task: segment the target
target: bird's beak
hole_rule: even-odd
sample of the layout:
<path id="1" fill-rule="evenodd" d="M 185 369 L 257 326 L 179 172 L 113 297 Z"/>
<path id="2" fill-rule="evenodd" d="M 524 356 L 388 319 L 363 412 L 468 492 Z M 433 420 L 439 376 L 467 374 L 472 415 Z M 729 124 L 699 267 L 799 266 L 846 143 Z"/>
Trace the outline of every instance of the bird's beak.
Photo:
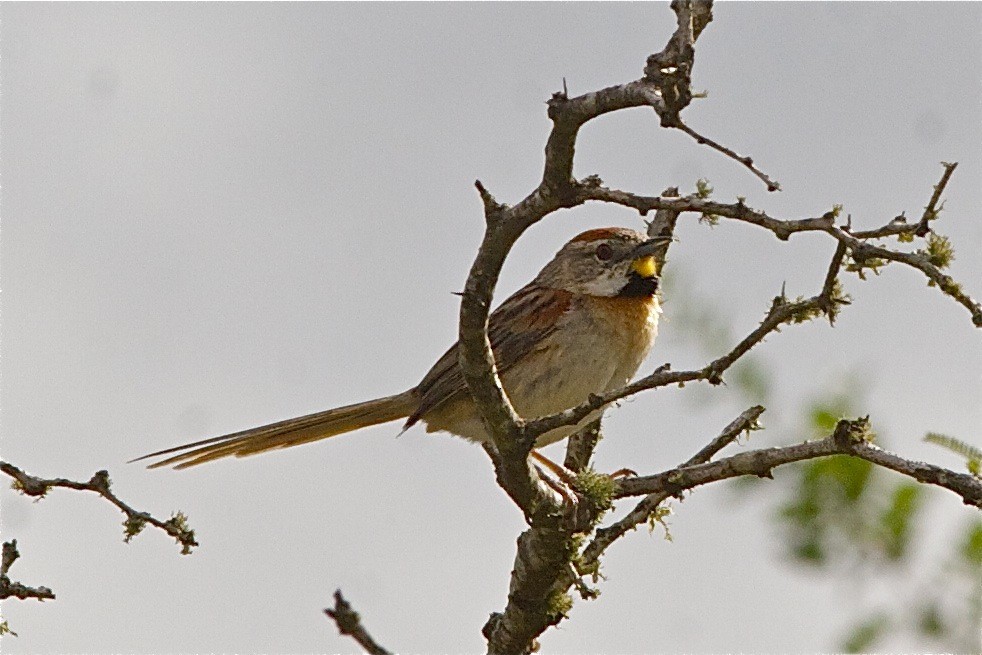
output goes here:
<path id="1" fill-rule="evenodd" d="M 630 257 L 632 261 L 631 266 L 631 270 L 642 278 L 656 278 L 659 272 L 659 267 L 655 255 L 664 249 L 667 243 L 671 241 L 671 237 L 655 237 L 641 244 L 631 252 Z"/>

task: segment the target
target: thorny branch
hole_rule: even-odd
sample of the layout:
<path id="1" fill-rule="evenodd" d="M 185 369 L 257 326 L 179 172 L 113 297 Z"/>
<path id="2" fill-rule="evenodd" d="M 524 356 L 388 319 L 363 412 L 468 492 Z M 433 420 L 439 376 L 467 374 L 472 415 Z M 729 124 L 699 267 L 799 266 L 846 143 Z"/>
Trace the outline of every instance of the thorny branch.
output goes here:
<path id="1" fill-rule="evenodd" d="M 335 606 L 324 610 L 325 614 L 335 621 L 340 634 L 350 636 L 371 655 L 390 655 L 390 651 L 378 644 L 361 623 L 360 615 L 352 608 L 350 604 L 343 596 L 340 590 L 336 590 L 334 594 Z"/>
<path id="2" fill-rule="evenodd" d="M 548 101 L 548 116 L 554 123 L 546 144 L 543 177 L 535 189 L 513 207 L 497 201 L 479 180 L 476 185 L 484 206 L 486 232 L 466 282 L 461 304 L 459 339 L 460 367 L 494 444 L 485 446 L 495 465 L 498 482 L 522 510 L 530 527 L 519 539 L 507 604 L 503 612 L 493 614 L 483 629 L 490 653 L 527 653 L 534 649 L 536 637 L 563 619 L 572 602 L 566 591 L 575 585 L 585 597 L 592 593 L 577 576 L 594 564 L 607 546 L 652 513 L 663 499 L 702 484 L 739 475 L 765 475 L 781 463 L 836 454 L 851 454 L 960 493 L 967 503 L 978 505 L 978 480 L 900 458 L 852 438 L 861 431 L 853 421 L 848 430 L 820 442 L 747 453 L 712 462 L 712 456 L 745 429 L 750 429 L 763 408 L 751 408 L 681 468 L 658 475 L 629 479 L 605 497 L 588 463 L 599 436 L 599 421 L 571 439 L 566 458 L 567 467 L 579 472 L 576 505 L 560 505 L 526 460 L 537 436 L 555 427 L 577 423 L 593 411 L 642 390 L 699 380 L 719 385 L 726 369 L 783 324 L 808 321 L 824 314 L 832 323 L 841 305 L 849 303 L 837 281 L 842 266 L 857 272 L 893 261 L 919 269 L 936 286 L 969 309 L 976 325 L 982 326 L 982 309 L 940 270 L 946 262 L 930 249 L 908 253 L 869 244 L 868 239 L 894 236 L 903 241 L 931 235 L 927 222 L 937 217 L 941 195 L 955 165 L 948 164 L 920 222 L 912 224 L 896 219 L 876 230 L 853 232 L 850 226 L 836 227 L 838 208 L 807 219 L 777 219 L 744 203 L 719 203 L 699 194 L 680 198 L 676 190 L 654 198 L 606 188 L 596 175 L 577 181 L 572 172 L 578 130 L 593 118 L 622 109 L 648 105 L 658 114 L 662 125 L 680 130 L 747 167 L 774 192 L 780 186 L 744 156 L 701 135 L 682 121 L 679 113 L 690 103 L 695 41 L 712 18 L 710 1 L 674 0 L 677 29 L 663 50 L 648 59 L 642 79 L 571 98 L 564 89 Z M 648 235 L 670 236 L 680 213 L 735 219 L 768 229 L 783 241 L 799 231 L 824 232 L 837 242 L 820 293 L 814 297 L 790 300 L 782 293 L 776 297 L 762 322 L 730 351 L 699 370 L 674 372 L 667 364 L 623 389 L 591 397 L 579 406 L 552 416 L 526 419 L 518 416 L 501 386 L 486 331 L 494 288 L 507 253 L 525 230 L 556 210 L 582 205 L 588 201 L 601 201 L 633 208 L 643 216 L 656 211 Z M 584 552 L 579 552 L 580 539 L 597 524 L 615 496 L 646 495 L 629 517 L 600 531 Z"/>
<path id="3" fill-rule="evenodd" d="M 129 541 L 138 534 L 149 524 L 164 531 L 180 545 L 182 554 L 191 554 L 192 548 L 199 545 L 195 538 L 194 530 L 188 526 L 186 516 L 178 511 L 168 520 L 162 521 L 145 512 L 134 509 L 113 493 L 108 472 L 104 470 L 96 472 L 86 483 L 61 478 L 45 479 L 30 475 L 8 462 L 0 461 L 0 470 L 14 479 L 13 488 L 28 496 L 43 498 L 51 489 L 60 487 L 81 491 L 89 491 L 100 495 L 118 508 L 126 517 L 124 523 L 125 541 Z"/>

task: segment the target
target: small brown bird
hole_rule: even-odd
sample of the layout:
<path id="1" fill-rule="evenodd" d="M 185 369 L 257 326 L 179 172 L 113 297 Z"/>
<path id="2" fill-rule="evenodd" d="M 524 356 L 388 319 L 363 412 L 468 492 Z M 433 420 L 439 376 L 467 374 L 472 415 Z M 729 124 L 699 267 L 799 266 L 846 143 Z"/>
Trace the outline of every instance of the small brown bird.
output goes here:
<path id="1" fill-rule="evenodd" d="M 572 408 L 592 395 L 624 386 L 631 379 L 648 353 L 656 335 L 660 309 L 658 295 L 660 264 L 656 258 L 665 246 L 666 238 L 647 239 L 643 234 L 622 227 L 588 230 L 569 241 L 530 283 L 508 298 L 489 318 L 489 336 L 504 390 L 521 417 L 536 418 Z M 479 443 L 490 440 L 461 374 L 456 343 L 439 359 L 417 386 L 395 395 L 341 407 L 155 452 L 138 459 L 169 456 L 149 466 L 184 468 L 232 455 L 240 457 L 311 442 L 406 417 L 405 429 L 422 420 L 428 432 L 445 431 Z M 599 410 L 576 425 L 558 428 L 542 435 L 535 445 L 541 447 L 568 437 L 601 414 Z"/>

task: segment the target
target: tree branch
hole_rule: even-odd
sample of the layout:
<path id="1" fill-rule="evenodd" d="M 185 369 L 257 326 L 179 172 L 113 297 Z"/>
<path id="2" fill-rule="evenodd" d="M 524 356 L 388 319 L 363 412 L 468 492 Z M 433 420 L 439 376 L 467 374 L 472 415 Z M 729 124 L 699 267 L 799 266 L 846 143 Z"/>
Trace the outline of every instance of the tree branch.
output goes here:
<path id="1" fill-rule="evenodd" d="M 11 566 L 19 557 L 16 539 L 2 545 L 2 561 L 0 561 L 0 599 L 15 597 L 22 600 L 32 598 L 42 601 L 48 599 L 55 599 L 55 594 L 48 587 L 31 587 L 10 580 L 8 573 Z"/>
<path id="2" fill-rule="evenodd" d="M 45 479 L 29 475 L 17 467 L 5 461 L 0 461 L 0 470 L 14 479 L 13 488 L 29 496 L 40 498 L 44 497 L 50 489 L 58 487 L 93 492 L 101 496 L 117 507 L 126 517 L 124 524 L 125 534 L 124 541 L 128 542 L 139 533 L 149 524 L 164 531 L 180 545 L 182 554 L 191 554 L 192 548 L 199 545 L 195 538 L 194 530 L 188 526 L 186 516 L 181 512 L 177 512 L 168 520 L 162 521 L 145 512 L 138 511 L 127 504 L 111 491 L 111 483 L 108 472 L 104 470 L 96 472 L 88 482 L 79 482 L 61 478 Z"/>
<path id="3" fill-rule="evenodd" d="M 350 636 L 371 655 L 392 655 L 389 651 L 377 643 L 362 625 L 360 616 L 343 596 L 340 590 L 336 590 L 334 594 L 335 604 L 334 608 L 323 609 L 325 614 L 334 620 L 341 635 Z"/>

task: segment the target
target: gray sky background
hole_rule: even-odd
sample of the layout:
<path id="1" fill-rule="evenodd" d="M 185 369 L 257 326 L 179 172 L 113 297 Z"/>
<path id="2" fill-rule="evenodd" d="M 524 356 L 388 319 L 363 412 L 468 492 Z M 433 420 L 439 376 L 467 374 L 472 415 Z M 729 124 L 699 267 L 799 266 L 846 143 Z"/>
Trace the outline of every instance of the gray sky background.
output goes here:
<path id="1" fill-rule="evenodd" d="M 57 490 L 39 504 L 3 491 L 3 535 L 21 546 L 13 578 L 54 588 L 55 602 L 4 602 L 4 615 L 21 637 L 4 639 L 3 652 L 315 652 L 355 650 L 320 612 L 341 587 L 381 641 L 403 652 L 483 651 L 480 627 L 504 603 L 521 517 L 497 486 L 484 452 L 459 440 L 386 425 L 300 449 L 178 472 L 146 470 L 125 460 L 155 449 L 409 388 L 455 338 L 457 299 L 483 228 L 473 180 L 479 177 L 501 201 L 516 202 L 538 181 L 548 124 L 544 102 L 566 79 L 573 95 L 639 77 L 647 55 L 662 48 L 675 22 L 666 4 L 15 4 L 0 7 L 2 174 L 2 456 L 36 474 L 84 479 L 107 467 L 122 498 L 159 516 L 182 508 L 203 544 L 190 558 L 155 530 L 123 545 L 120 514 L 97 498 Z M 692 126 L 752 157 L 785 187 L 772 195 L 741 166 L 659 126 L 652 111 L 634 110 L 604 117 L 584 129 L 577 152 L 576 175 L 600 174 L 609 185 L 651 194 L 707 176 L 723 201 L 744 194 L 750 204 L 787 218 L 819 215 L 841 202 L 857 226 L 878 226 L 902 211 L 917 217 L 941 174 L 940 160 L 959 162 L 938 228 L 956 244 L 953 275 L 982 297 L 982 102 L 979 4 L 724 4 L 698 45 L 694 86 L 710 91 L 684 114 Z M 770 521 L 782 477 L 744 498 L 723 487 L 701 490 L 674 508 L 672 543 L 639 530 L 611 549 L 599 602 L 576 602 L 571 619 L 542 639 L 543 652 L 738 651 L 827 652 L 863 609 L 904 597 L 933 562 L 876 586 L 858 569 L 845 580 L 804 572 L 782 559 L 779 534 Z M 978 442 L 982 420 L 982 350 L 967 313 L 913 272 L 893 266 L 865 283 L 843 278 L 854 300 L 833 331 L 823 322 L 787 328 L 760 347 L 760 357 L 775 369 L 774 394 L 755 446 L 792 442 L 800 405 L 853 377 L 858 399 L 890 448 L 958 469 L 959 459 L 919 440 L 930 429 Z M 819 235 L 797 236 L 785 244 L 753 226 L 725 224 L 710 229 L 689 216 L 681 224 L 669 267 L 677 294 L 667 297 L 662 335 L 644 371 L 668 361 L 677 369 L 705 362 L 699 338 L 676 319 L 689 296 L 718 310 L 736 338 L 753 328 L 785 280 L 790 295 L 816 293 L 834 245 Z M 691 455 L 747 405 L 736 388 L 645 393 L 610 414 L 597 466 L 660 471 Z M 557 214 L 528 232 L 505 267 L 498 298 L 521 286 L 575 232 L 602 225 L 643 226 L 636 213 L 593 205 Z M 932 492 L 919 539 L 936 556 L 971 513 L 951 494 Z M 932 644 L 895 640 L 886 649 L 919 650 Z"/>

